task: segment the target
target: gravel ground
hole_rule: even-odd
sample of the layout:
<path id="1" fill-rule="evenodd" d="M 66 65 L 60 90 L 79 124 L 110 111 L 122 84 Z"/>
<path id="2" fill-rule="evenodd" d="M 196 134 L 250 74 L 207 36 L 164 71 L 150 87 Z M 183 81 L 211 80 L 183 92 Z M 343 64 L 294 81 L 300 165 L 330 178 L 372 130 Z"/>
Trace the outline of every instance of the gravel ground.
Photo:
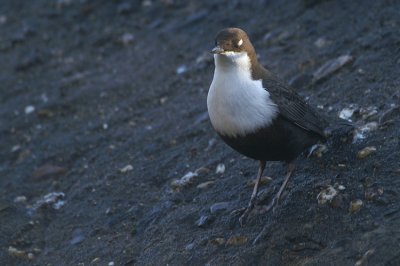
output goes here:
<path id="1" fill-rule="evenodd" d="M 400 115 L 400 1 L 349 1 L 307 0 L 259 1 L 100 0 L 94 1 L 52 0 L 5 0 L 0 7 L 0 233 L 0 265 L 361 265 L 400 265 Z M 215 33 L 227 26 L 241 27 L 248 32 L 263 64 L 287 81 L 321 113 L 333 121 L 340 115 L 352 120 L 358 127 L 355 136 L 329 141 L 326 152 L 310 158 L 298 157 L 296 173 L 289 183 L 287 193 L 275 212 L 251 216 L 243 228 L 231 211 L 247 205 L 258 163 L 235 153 L 221 141 L 211 128 L 207 115 L 206 98 L 213 71 L 212 57 L 208 52 L 213 46 Z M 266 204 L 280 184 L 286 169 L 284 163 L 270 162 L 265 173 L 273 179 L 261 187 L 258 205 Z M 183 176 L 191 181 L 182 184 Z"/>

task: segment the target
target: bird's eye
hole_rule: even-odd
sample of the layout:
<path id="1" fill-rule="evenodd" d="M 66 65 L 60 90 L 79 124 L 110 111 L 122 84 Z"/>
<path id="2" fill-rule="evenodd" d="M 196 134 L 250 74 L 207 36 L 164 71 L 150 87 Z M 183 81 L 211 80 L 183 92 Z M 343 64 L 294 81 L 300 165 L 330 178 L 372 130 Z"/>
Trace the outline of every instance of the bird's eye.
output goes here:
<path id="1" fill-rule="evenodd" d="M 235 48 L 239 48 L 243 43 L 243 41 L 241 38 L 239 41 L 235 40 L 233 41 L 233 45 Z"/>

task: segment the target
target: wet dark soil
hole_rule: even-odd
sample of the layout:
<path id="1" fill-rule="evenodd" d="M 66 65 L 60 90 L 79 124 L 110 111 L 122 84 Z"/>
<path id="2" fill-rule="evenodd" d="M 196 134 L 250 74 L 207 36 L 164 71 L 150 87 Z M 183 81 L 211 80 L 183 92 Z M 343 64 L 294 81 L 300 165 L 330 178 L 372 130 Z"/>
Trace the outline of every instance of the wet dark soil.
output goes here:
<path id="1" fill-rule="evenodd" d="M 213 1 L 138 1 L 9 0 L 1 2 L 0 13 L 0 265 L 336 265 L 400 265 L 400 109 L 400 3 L 396 1 Z M 257 163 L 238 154 L 225 145 L 212 130 L 207 116 L 206 97 L 213 72 L 212 57 L 207 52 L 212 48 L 216 32 L 229 25 L 246 29 L 258 52 L 261 62 L 294 86 L 296 90 L 329 119 L 334 120 L 345 107 L 355 112 L 351 118 L 359 127 L 371 122 L 373 126 L 363 139 L 331 142 L 322 157 L 299 157 L 295 174 L 281 203 L 274 212 L 252 215 L 242 228 L 231 211 L 247 205 L 253 187 L 247 184 L 256 176 Z M 286 169 L 284 163 L 270 162 L 265 173 L 273 180 L 261 188 L 259 205 L 266 204 L 281 182 Z M 351 60 L 332 73 L 317 79 L 312 75 L 324 64 L 343 55 L 351 55 Z M 172 182 L 190 172 L 195 173 L 190 183 L 183 186 L 171 186 Z M 363 158 L 357 158 L 358 152 L 366 147 L 375 147 L 375 151 Z M 328 189 L 337 193 L 324 204 L 320 199 Z M 224 164 L 226 170 L 215 173 L 218 164 Z"/>

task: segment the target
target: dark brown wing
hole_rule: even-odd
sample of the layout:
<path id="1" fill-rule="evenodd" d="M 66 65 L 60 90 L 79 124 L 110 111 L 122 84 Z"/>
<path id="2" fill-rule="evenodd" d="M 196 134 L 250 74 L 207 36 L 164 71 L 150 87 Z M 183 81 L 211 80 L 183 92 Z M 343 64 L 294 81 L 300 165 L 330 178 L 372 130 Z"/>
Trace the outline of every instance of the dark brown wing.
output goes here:
<path id="1" fill-rule="evenodd" d="M 306 130 L 311 131 L 319 135 L 324 138 L 325 137 L 324 130 L 328 125 L 327 121 L 323 118 L 310 106 L 306 103 L 304 99 L 295 92 L 288 87 L 285 83 L 274 76 L 268 72 L 264 75 L 263 82 L 263 86 L 270 94 L 272 101 L 278 105 L 279 111 L 282 116 L 289 121 Z"/>

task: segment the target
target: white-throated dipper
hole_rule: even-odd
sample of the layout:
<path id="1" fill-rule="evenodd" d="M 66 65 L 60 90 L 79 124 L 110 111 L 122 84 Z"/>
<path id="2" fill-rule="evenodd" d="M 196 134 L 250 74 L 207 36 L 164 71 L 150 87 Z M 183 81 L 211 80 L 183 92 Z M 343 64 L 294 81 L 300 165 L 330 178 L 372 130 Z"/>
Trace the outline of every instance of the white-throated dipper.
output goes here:
<path id="1" fill-rule="evenodd" d="M 233 149 L 246 156 L 259 161 L 259 167 L 255 185 L 248 206 L 239 220 L 241 224 L 254 206 L 260 180 L 266 165 L 266 161 L 283 161 L 288 163 L 288 171 L 280 188 L 265 210 L 270 210 L 278 201 L 294 169 L 294 161 L 296 157 L 309 147 L 325 139 L 324 129 L 329 124 L 295 92 L 284 82 L 276 77 L 258 62 L 255 50 L 246 33 L 238 28 L 227 28 L 220 31 L 216 37 L 215 46 L 212 50 L 215 62 L 215 69 L 213 79 L 208 94 L 207 100 L 208 112 L 212 125 L 220 137 Z"/>

